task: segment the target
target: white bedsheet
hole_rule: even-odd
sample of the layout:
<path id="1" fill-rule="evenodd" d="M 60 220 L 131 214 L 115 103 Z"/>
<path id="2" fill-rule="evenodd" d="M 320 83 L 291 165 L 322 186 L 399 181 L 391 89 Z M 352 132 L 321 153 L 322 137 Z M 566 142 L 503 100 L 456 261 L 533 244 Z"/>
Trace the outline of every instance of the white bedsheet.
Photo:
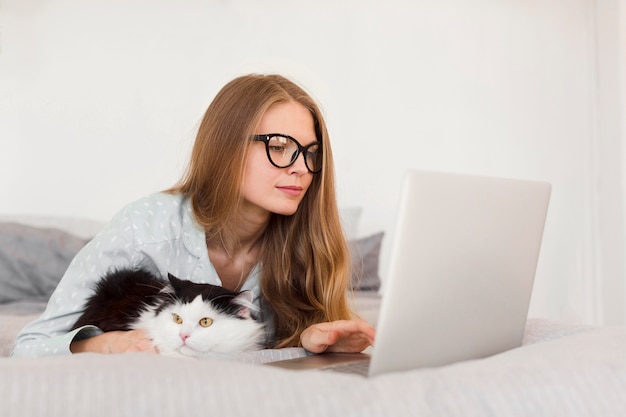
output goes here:
<path id="1" fill-rule="evenodd" d="M 212 360 L 177 359 L 145 354 L 105 355 L 88 354 L 36 359 L 0 358 L 0 416 L 186 416 L 441 416 L 626 416 L 626 327 L 588 328 L 538 320 L 529 321 L 524 346 L 493 357 L 437 368 L 385 375 L 370 379 L 355 376 L 316 371 L 292 371 L 244 362 L 261 362 L 277 352 L 264 351 L 253 353 L 241 362 Z M 289 349 L 275 356 L 299 354 L 297 349 Z"/>

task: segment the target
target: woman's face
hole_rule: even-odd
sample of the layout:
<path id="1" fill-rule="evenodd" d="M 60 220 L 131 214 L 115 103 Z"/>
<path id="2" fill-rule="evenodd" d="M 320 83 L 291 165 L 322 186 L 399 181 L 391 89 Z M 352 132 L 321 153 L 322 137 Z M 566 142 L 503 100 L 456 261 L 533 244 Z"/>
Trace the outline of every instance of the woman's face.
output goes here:
<path id="1" fill-rule="evenodd" d="M 243 187 L 244 209 L 257 211 L 263 215 L 274 213 L 285 215 L 292 215 L 297 209 L 312 181 L 313 174 L 308 171 L 302 153 L 291 166 L 284 168 L 278 168 L 271 164 L 268 158 L 264 142 L 253 142 L 250 148 L 244 174 Z M 303 147 L 316 141 L 313 118 L 309 110 L 297 102 L 288 102 L 275 105 L 269 108 L 264 115 L 255 134 L 279 133 L 294 137 Z"/>

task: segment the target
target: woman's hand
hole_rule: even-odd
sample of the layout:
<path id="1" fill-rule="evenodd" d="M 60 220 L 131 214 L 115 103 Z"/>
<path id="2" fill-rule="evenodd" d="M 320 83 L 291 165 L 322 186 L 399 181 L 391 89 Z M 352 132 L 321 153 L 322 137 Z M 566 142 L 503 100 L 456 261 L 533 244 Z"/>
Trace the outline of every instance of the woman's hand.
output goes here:
<path id="1" fill-rule="evenodd" d="M 97 353 L 115 353 L 138 352 L 143 352 L 158 353 L 151 340 L 143 330 L 131 330 L 129 331 L 116 331 L 106 332 L 94 337 L 72 342 L 70 348 L 72 353 L 92 352 Z"/>
<path id="2" fill-rule="evenodd" d="M 342 320 L 331 322 L 320 323 L 312 325 L 303 331 L 300 338 L 303 347 L 310 352 L 315 353 L 321 353 L 325 351 L 334 352 L 360 352 L 374 343 L 375 332 L 374 328 L 365 321 L 361 319 L 355 319 L 353 320 Z"/>

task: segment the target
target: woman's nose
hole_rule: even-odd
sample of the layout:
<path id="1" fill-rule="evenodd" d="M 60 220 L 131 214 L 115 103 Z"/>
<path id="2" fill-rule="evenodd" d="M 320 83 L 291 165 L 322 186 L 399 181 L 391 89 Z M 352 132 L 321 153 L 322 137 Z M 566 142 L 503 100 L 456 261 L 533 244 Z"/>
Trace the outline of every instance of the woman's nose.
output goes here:
<path id="1" fill-rule="evenodd" d="M 300 175 L 304 174 L 304 173 L 308 172 L 305 161 L 305 157 L 304 153 L 301 152 L 297 157 L 293 164 L 288 167 L 290 173 L 296 173 Z"/>

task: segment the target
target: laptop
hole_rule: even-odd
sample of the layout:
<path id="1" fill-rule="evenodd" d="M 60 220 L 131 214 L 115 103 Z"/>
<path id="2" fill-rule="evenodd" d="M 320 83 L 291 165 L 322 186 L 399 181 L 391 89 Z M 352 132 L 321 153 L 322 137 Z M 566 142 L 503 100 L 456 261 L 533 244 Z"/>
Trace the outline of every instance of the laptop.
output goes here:
<path id="1" fill-rule="evenodd" d="M 368 376 L 427 367 L 438 367 L 462 361 L 488 357 L 520 346 L 522 342 L 551 190 L 550 184 L 546 182 L 421 171 L 411 171 L 405 177 L 390 260 L 390 272 L 384 285 L 375 344 L 370 354 L 323 354 L 269 363 L 271 365 L 291 369 L 316 369 L 345 370 L 360 368 L 366 363 Z"/>

